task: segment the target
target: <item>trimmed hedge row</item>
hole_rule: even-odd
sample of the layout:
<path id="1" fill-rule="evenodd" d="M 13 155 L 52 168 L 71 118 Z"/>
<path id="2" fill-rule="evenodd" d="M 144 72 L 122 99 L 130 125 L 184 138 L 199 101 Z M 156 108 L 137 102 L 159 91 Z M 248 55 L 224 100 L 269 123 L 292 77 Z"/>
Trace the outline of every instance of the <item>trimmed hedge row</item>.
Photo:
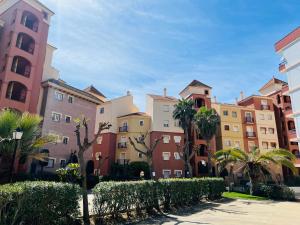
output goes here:
<path id="1" fill-rule="evenodd" d="M 199 202 L 201 198 L 215 199 L 220 198 L 225 188 L 223 178 L 194 178 L 192 179 L 164 179 L 157 181 L 141 181 L 119 182 L 103 182 L 98 184 L 93 190 L 95 196 L 94 201 L 94 212 L 97 216 L 102 217 L 105 215 L 110 215 L 115 218 L 119 216 L 121 212 L 130 214 L 134 210 L 139 214 L 144 209 L 149 213 L 155 209 L 160 211 L 160 205 L 165 209 L 169 209 L 172 207 L 179 207 L 185 205 L 190 205 Z"/>
<path id="2" fill-rule="evenodd" d="M 288 187 L 284 185 L 278 185 L 264 184 L 260 184 L 255 187 L 254 194 L 255 195 L 265 197 L 269 199 L 277 200 L 281 200 L 294 201 L 295 199 L 295 192 L 291 189 Z"/>
<path id="3" fill-rule="evenodd" d="M 79 213 L 79 208 L 78 201 L 80 196 L 80 192 L 78 186 L 65 183 L 43 182 L 35 181 L 37 182 L 26 182 L 2 185 L 0 187 L 0 225 L 17 225 L 21 224 L 26 225 L 58 225 L 71 224 L 74 219 Z"/>

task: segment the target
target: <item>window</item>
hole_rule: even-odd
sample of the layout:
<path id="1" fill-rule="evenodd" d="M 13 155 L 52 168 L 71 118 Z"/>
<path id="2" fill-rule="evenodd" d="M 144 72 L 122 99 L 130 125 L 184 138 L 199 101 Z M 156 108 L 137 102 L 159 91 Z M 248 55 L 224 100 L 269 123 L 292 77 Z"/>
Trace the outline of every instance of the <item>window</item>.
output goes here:
<path id="1" fill-rule="evenodd" d="M 272 115 L 268 114 L 270 115 L 267 115 L 267 119 L 270 120 L 274 119 L 273 118 Z"/>
<path id="2" fill-rule="evenodd" d="M 62 168 L 66 167 L 66 160 L 65 159 L 61 159 L 60 162 L 60 168 Z"/>
<path id="3" fill-rule="evenodd" d="M 261 105 L 265 105 L 264 106 L 268 105 L 268 104 L 267 100 L 261 100 Z"/>
<path id="4" fill-rule="evenodd" d="M 68 103 L 73 103 L 74 101 L 74 97 L 69 95 L 68 98 Z"/>
<path id="5" fill-rule="evenodd" d="M 239 130 L 239 126 L 238 125 L 234 125 L 233 127 L 233 131 L 236 132 L 240 131 Z"/>
<path id="6" fill-rule="evenodd" d="M 259 114 L 260 121 L 261 120 L 265 120 L 265 118 L 264 114 Z"/>
<path id="7" fill-rule="evenodd" d="M 69 143 L 69 137 L 63 137 L 63 144 L 65 144 L 65 145 Z"/>
<path id="8" fill-rule="evenodd" d="M 94 175 L 96 176 L 100 176 L 101 174 L 101 170 L 99 169 L 94 169 Z"/>
<path id="9" fill-rule="evenodd" d="M 266 131 L 267 129 L 263 127 L 262 128 L 261 126 L 260 131 L 262 134 L 266 134 Z"/>
<path id="10" fill-rule="evenodd" d="M 169 120 L 164 120 L 163 125 L 165 127 L 169 127 Z"/>
<path id="11" fill-rule="evenodd" d="M 174 142 L 178 144 L 179 143 L 181 142 L 181 136 L 174 136 Z"/>
<path id="12" fill-rule="evenodd" d="M 209 90 L 205 90 L 205 95 L 209 95 Z"/>
<path id="13" fill-rule="evenodd" d="M 139 152 L 138 153 L 138 158 L 143 158 L 143 154 Z"/>
<path id="14" fill-rule="evenodd" d="M 225 140 L 225 146 L 231 146 L 231 141 L 229 140 Z"/>
<path id="15" fill-rule="evenodd" d="M 60 122 L 61 118 L 61 114 L 60 113 L 52 112 L 52 121 L 56 122 Z"/>
<path id="16" fill-rule="evenodd" d="M 163 105 L 163 111 L 165 112 L 169 112 L 169 105 Z"/>
<path id="17" fill-rule="evenodd" d="M 97 144 L 101 144 L 102 142 L 102 136 L 99 136 L 97 139 Z"/>
<path id="18" fill-rule="evenodd" d="M 48 135 L 52 137 L 55 141 L 57 143 L 61 143 L 62 142 L 61 137 L 57 134 L 53 132 L 49 132 Z"/>
<path id="19" fill-rule="evenodd" d="M 101 107 L 100 110 L 100 114 L 103 114 L 104 112 L 104 107 Z"/>
<path id="20" fill-rule="evenodd" d="M 269 134 L 274 134 L 274 130 L 275 132 L 274 128 L 269 128 L 268 130 Z"/>
<path id="21" fill-rule="evenodd" d="M 226 110 L 224 110 L 223 113 L 224 116 L 228 116 L 228 111 Z"/>
<path id="22" fill-rule="evenodd" d="M 56 91 L 55 92 L 55 99 L 59 101 L 63 101 L 63 93 Z"/>
<path id="23" fill-rule="evenodd" d="M 101 158 L 101 152 L 96 152 L 95 154 L 95 158 L 98 162 Z"/>
<path id="24" fill-rule="evenodd" d="M 175 120 L 174 122 L 174 126 L 177 127 L 179 127 L 179 120 Z"/>
<path id="25" fill-rule="evenodd" d="M 72 122 L 71 121 L 71 116 L 67 116 L 66 114 L 65 118 L 65 122 L 68 123 Z"/>
<path id="26" fill-rule="evenodd" d="M 275 142 L 271 142 L 270 144 L 272 149 L 273 147 L 273 149 L 277 147 L 277 144 Z"/>
<path id="27" fill-rule="evenodd" d="M 180 160 L 180 154 L 178 152 L 174 152 L 174 156 L 175 160 Z"/>
<path id="28" fill-rule="evenodd" d="M 234 146 L 236 148 L 240 148 L 241 146 L 240 145 L 240 141 L 235 141 Z"/>
<path id="29" fill-rule="evenodd" d="M 170 141 L 170 136 L 168 135 L 163 135 L 163 143 L 169 143 Z"/>
<path id="30" fill-rule="evenodd" d="M 163 170 L 163 177 L 166 178 L 170 178 L 171 174 L 171 170 Z"/>
<path id="31" fill-rule="evenodd" d="M 253 141 L 248 141 L 248 150 L 251 151 L 256 147 L 255 142 Z"/>
<path id="32" fill-rule="evenodd" d="M 162 153 L 163 159 L 163 160 L 167 160 L 166 161 L 170 159 L 170 152 L 164 152 Z"/>
<path id="33" fill-rule="evenodd" d="M 180 178 L 178 177 L 182 177 L 182 170 L 174 170 L 174 173 L 175 177 Z"/>
<path id="34" fill-rule="evenodd" d="M 262 142 L 262 145 L 263 149 L 268 149 L 268 142 Z"/>
<path id="35" fill-rule="evenodd" d="M 55 160 L 55 158 L 48 158 L 48 166 L 47 164 L 46 168 L 54 168 Z"/>
<path id="36" fill-rule="evenodd" d="M 224 130 L 229 131 L 230 130 L 230 126 L 228 125 L 224 125 Z"/>
<path id="37" fill-rule="evenodd" d="M 233 111 L 232 113 L 232 117 L 235 118 L 237 118 L 237 112 Z"/>
<path id="38" fill-rule="evenodd" d="M 140 120 L 139 123 L 140 126 L 144 126 L 144 120 Z"/>

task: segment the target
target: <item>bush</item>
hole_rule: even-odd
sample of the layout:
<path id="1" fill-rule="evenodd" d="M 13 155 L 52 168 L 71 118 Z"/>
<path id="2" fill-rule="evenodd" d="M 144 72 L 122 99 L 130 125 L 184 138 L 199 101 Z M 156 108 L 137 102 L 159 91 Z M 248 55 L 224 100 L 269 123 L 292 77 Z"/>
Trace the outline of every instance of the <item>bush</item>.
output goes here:
<path id="1" fill-rule="evenodd" d="M 300 186 L 300 176 L 290 176 L 286 178 L 286 185 L 291 186 Z"/>
<path id="2" fill-rule="evenodd" d="M 28 182 L 9 184 L 0 186 L 0 225 L 15 225 L 19 224 L 28 225 L 57 225 L 72 224 L 79 212 L 79 208 L 78 201 L 80 192 L 78 186 L 64 183 L 46 182 L 40 182 Z"/>
<path id="3" fill-rule="evenodd" d="M 185 205 L 189 205 L 198 202 L 203 198 L 208 198 L 215 199 L 221 197 L 222 194 L 225 188 L 223 179 L 219 178 L 196 178 L 192 179 L 164 179 L 157 181 L 150 180 L 146 181 L 110 182 L 104 182 L 100 183 L 92 190 L 95 195 L 94 202 L 94 211 L 99 217 L 103 217 L 105 215 L 110 215 L 114 218 L 118 217 L 122 213 L 130 214 L 131 211 L 135 210 L 138 215 L 144 209 L 149 213 L 155 209 L 160 211 L 160 206 L 164 206 L 164 209 L 169 209 L 172 207 L 179 207 Z"/>
<path id="4" fill-rule="evenodd" d="M 286 200 L 291 201 L 295 200 L 295 194 L 293 190 L 288 187 L 284 185 L 271 185 L 263 184 L 259 184 L 255 187 L 254 194 L 255 195 L 268 198 L 268 199 L 279 200 Z"/>

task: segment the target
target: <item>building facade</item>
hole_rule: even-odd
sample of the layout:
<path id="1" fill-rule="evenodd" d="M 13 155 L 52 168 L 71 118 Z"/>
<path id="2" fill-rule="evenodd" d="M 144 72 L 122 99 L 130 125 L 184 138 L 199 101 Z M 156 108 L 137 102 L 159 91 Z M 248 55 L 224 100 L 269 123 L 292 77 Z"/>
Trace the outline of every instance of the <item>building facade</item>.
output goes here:
<path id="1" fill-rule="evenodd" d="M 96 113 L 97 106 L 102 103 L 102 101 L 90 93 L 73 87 L 61 80 L 49 79 L 42 83 L 43 91 L 40 108 L 40 114 L 43 118 L 42 127 L 42 136 L 50 135 L 56 137 L 56 142 L 54 143 L 48 144 L 43 148 L 48 150 L 49 156 L 48 164 L 45 168 L 46 171 L 55 172 L 56 169 L 64 167 L 69 160 L 72 153 L 78 153 L 78 149 L 75 132 L 74 132 L 76 124 L 75 120 L 80 119 L 84 116 L 88 119 L 89 133 L 89 139 L 91 140 L 94 136 Z M 92 159 L 92 147 L 84 153 L 84 155 L 86 162 Z M 83 140 L 83 132 L 81 137 Z"/>
<path id="2" fill-rule="evenodd" d="M 27 111 L 31 113 L 37 113 L 38 109 L 37 107 L 40 94 L 40 90 L 43 73 L 44 64 L 46 55 L 48 31 L 51 17 L 54 13 L 39 2 L 34 0 L 4 0 L 0 2 L 0 22 L 1 29 L 0 50 L 0 108 L 11 108 L 22 112 Z"/>
<path id="3" fill-rule="evenodd" d="M 297 158 L 295 164 L 296 165 L 300 163 L 300 158 L 298 145 L 296 132 L 294 118 L 292 117 L 293 111 L 290 97 L 288 93 L 289 92 L 289 88 L 287 83 L 283 81 L 273 77 L 270 81 L 265 84 L 260 90 L 260 93 L 265 96 L 271 97 L 273 100 L 276 121 L 279 144 L 279 147 L 291 151 Z M 285 176 L 290 175 L 290 171 L 287 169 L 283 170 Z M 298 169 L 298 175 L 300 170 Z"/>
<path id="4" fill-rule="evenodd" d="M 300 143 L 300 86 L 300 50 L 300 26 L 288 34 L 276 43 L 275 44 L 275 50 L 281 57 L 281 62 L 279 65 L 279 71 L 286 74 L 288 82 L 289 89 L 287 93 L 290 97 L 293 111 L 291 116 L 294 120 L 296 131 L 296 138 L 294 143 L 297 142 L 299 147 Z M 300 167 L 300 162 L 298 159 L 295 165 L 299 169 Z"/>

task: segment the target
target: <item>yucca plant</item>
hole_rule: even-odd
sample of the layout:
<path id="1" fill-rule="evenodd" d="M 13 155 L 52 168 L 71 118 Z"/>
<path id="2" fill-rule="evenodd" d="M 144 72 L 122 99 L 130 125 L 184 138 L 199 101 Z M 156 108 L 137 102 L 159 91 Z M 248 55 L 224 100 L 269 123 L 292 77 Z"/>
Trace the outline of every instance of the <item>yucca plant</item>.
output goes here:
<path id="1" fill-rule="evenodd" d="M 218 163 L 220 170 L 224 169 L 228 164 L 235 163 L 239 165 L 238 171 L 244 172 L 249 178 L 250 184 L 250 194 L 253 195 L 254 188 L 257 184 L 260 177 L 264 175 L 267 172 L 272 174 L 272 165 L 282 165 L 287 167 L 291 169 L 295 173 L 296 169 L 292 161 L 295 160 L 295 156 L 289 151 L 284 149 L 274 149 L 263 153 L 257 148 L 253 148 L 250 152 L 246 152 L 240 149 L 233 149 L 221 150 L 216 152 L 215 155 L 216 160 Z"/>

